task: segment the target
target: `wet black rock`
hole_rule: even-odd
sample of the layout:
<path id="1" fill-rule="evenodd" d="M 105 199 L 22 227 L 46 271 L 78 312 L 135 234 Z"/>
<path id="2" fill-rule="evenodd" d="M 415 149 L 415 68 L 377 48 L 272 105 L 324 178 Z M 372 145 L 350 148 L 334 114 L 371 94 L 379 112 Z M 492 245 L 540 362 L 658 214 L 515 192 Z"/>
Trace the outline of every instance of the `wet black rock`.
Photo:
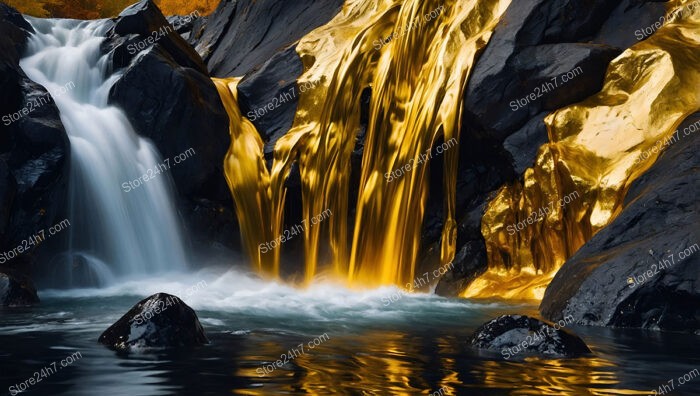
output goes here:
<path id="1" fill-rule="evenodd" d="M 543 317 L 556 321 L 569 314 L 580 324 L 602 326 L 631 327 L 692 332 L 700 329 L 700 223 L 700 155 L 700 113 L 695 113 L 678 128 L 678 136 L 647 172 L 633 183 L 625 199 L 623 210 L 613 222 L 599 232 L 573 255 L 558 272 L 546 291 L 540 307 Z"/>
<path id="2" fill-rule="evenodd" d="M 32 28 L 22 16 L 10 7 L 0 3 L 0 93 L 0 118 L 0 203 L 0 250 L 5 251 L 10 250 L 42 228 L 46 228 L 56 223 L 62 215 L 67 193 L 67 178 L 70 150 L 68 138 L 60 119 L 58 109 L 46 89 L 30 80 L 19 66 L 19 61 Z M 15 260 L 7 265 L 18 264 Z"/>
<path id="3" fill-rule="evenodd" d="M 115 323 L 102 333 L 98 341 L 112 349 L 123 351 L 159 348 L 194 346 L 207 344 L 208 340 L 195 312 L 177 297 L 164 293 L 157 293 L 140 301 Z"/>
<path id="4" fill-rule="evenodd" d="M 300 39 L 309 32 L 331 20 L 340 10 L 344 2 L 340 0 L 301 0 L 289 1 L 267 0 L 222 0 L 217 8 L 200 28 L 201 32 L 192 36 L 190 40 L 206 62 L 213 76 L 220 77 L 242 76 L 271 59 L 277 53 Z"/>
<path id="5" fill-rule="evenodd" d="M 110 101 L 124 110 L 138 134 L 152 140 L 164 159 L 168 160 L 172 177 L 179 195 L 181 212 L 196 243 L 209 244 L 214 240 L 234 247 L 237 238 L 233 205 L 224 175 L 223 160 L 229 146 L 228 118 L 215 86 L 198 54 L 175 30 L 176 26 L 171 26 L 151 0 L 141 2 L 125 10 L 114 22 L 114 26 L 104 45 L 104 51 L 111 51 L 114 69 L 125 67 L 122 77 L 115 83 L 110 92 Z M 216 223 L 216 227 L 203 226 Z M 234 232 L 223 234 L 222 230 Z"/>
<path id="6" fill-rule="evenodd" d="M 487 270 L 486 260 L 486 253 L 478 241 L 469 241 L 461 247 L 459 251 L 457 252 L 453 261 L 454 268 L 441 277 L 435 289 L 435 294 L 442 296 L 457 296 L 470 284 Z"/>
<path id="7" fill-rule="evenodd" d="M 40 302 L 34 285 L 30 278 L 16 271 L 6 268 L 0 268 L 0 307 L 14 307 L 31 306 Z"/>
<path id="8" fill-rule="evenodd" d="M 276 54 L 259 68 L 252 71 L 243 78 L 238 86 L 239 103 L 242 114 L 247 117 L 255 126 L 265 143 L 264 152 L 267 158 L 271 159 L 274 146 L 279 138 L 291 129 L 295 115 L 300 92 L 295 80 L 302 74 L 303 66 L 294 46 L 290 47 Z"/>
<path id="9" fill-rule="evenodd" d="M 501 358 L 521 360 L 534 355 L 543 358 L 570 358 L 583 356 L 592 353 L 582 339 L 565 329 L 566 322 L 551 324 L 527 316 L 515 315 L 503 315 L 486 323 L 477 329 L 469 341 L 470 345 L 478 349 L 499 354 Z"/>
<path id="10" fill-rule="evenodd" d="M 115 64 L 124 65 L 146 46 L 152 46 L 157 45 L 163 48 L 179 65 L 197 70 L 202 73 L 207 74 L 207 68 L 197 53 L 177 32 L 182 19 L 172 19 L 174 26 L 164 16 L 152 0 L 143 0 L 125 9 L 115 20 L 110 34 L 128 39 L 123 49 L 115 53 Z"/>
<path id="11" fill-rule="evenodd" d="M 580 100 L 600 90 L 607 65 L 622 50 L 598 44 L 581 43 L 598 30 L 612 9 L 614 3 L 605 1 L 561 0 L 557 1 L 539 0 L 527 2 L 515 2 L 511 4 L 496 29 L 487 47 L 474 68 L 465 97 L 465 111 L 476 127 L 499 139 L 504 139 L 540 112 L 555 109 Z"/>
<path id="12" fill-rule="evenodd" d="M 667 2 L 655 0 L 622 0 L 611 14 L 600 30 L 592 41 L 596 43 L 604 44 L 620 48 L 627 48 L 648 37 L 648 28 L 652 26 L 659 21 L 661 17 L 667 13 Z"/>

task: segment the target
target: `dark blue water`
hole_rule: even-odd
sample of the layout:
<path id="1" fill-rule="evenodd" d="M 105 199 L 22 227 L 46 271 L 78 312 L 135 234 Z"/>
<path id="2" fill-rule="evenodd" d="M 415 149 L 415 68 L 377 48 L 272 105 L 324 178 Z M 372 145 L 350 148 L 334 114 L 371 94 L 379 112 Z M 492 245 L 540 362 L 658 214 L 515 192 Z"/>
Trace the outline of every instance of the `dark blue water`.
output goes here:
<path id="1" fill-rule="evenodd" d="M 677 379 L 700 366 L 697 344 L 699 336 L 635 330 L 571 327 L 589 344 L 595 356 L 568 360 L 527 359 L 523 362 L 489 360 L 467 346 L 466 339 L 482 322 L 504 313 L 536 314 L 536 306 L 529 304 L 486 303 L 424 295 L 408 296 L 389 288 L 372 291 L 351 291 L 332 285 L 299 290 L 233 272 L 220 277 L 194 275 L 168 280 L 138 280 L 111 289 L 40 293 L 42 304 L 33 308 L 0 311 L 0 389 L 7 395 L 10 388 L 38 374 L 39 382 L 28 387 L 26 395 L 277 395 L 281 394 L 348 395 L 606 395 L 650 394 L 674 378 L 674 395 L 700 395 L 700 376 L 681 386 Z M 212 344 L 202 347 L 166 351 L 114 352 L 96 343 L 100 333 L 143 297 L 156 291 L 179 293 L 197 312 Z M 77 352 L 82 356 L 63 368 L 60 361 Z M 60 366 L 53 374 L 40 370 Z M 401 297 L 387 305 L 388 296 Z"/>

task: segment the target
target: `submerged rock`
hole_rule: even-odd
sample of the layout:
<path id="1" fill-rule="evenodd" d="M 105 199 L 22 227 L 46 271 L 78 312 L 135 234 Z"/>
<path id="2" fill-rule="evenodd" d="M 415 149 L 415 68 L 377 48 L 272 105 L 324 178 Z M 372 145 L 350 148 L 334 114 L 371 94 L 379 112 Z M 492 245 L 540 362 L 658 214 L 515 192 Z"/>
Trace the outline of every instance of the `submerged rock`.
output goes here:
<path id="1" fill-rule="evenodd" d="M 550 324 L 527 316 L 515 315 L 503 315 L 484 324 L 472 335 L 469 342 L 473 347 L 499 353 L 507 360 L 512 358 L 519 359 L 534 355 L 546 358 L 570 358 L 585 355 L 591 352 L 582 339 L 575 335 L 561 328 L 567 324 L 566 320 L 555 324 Z"/>
<path id="2" fill-rule="evenodd" d="M 700 166 L 700 113 L 696 113 L 681 124 L 674 135 L 654 146 L 654 150 L 668 146 L 649 170 L 632 184 L 626 197 L 622 211 L 614 221 L 600 231 L 571 257 L 558 272 L 548 287 L 540 306 L 541 314 L 552 321 L 570 315 L 580 324 L 598 326 L 633 327 L 690 332 L 700 329 L 700 225 L 700 174 L 698 170 Z M 637 161 L 646 161 L 644 152 Z"/>
<path id="3" fill-rule="evenodd" d="M 158 293 L 144 299 L 138 303 L 113 325 L 103 332 L 98 341 L 112 349 L 119 350 L 130 350 L 144 348 L 160 348 L 190 346 L 207 344 L 208 340 L 194 310 L 181 301 L 178 297 L 164 293 Z"/>
<path id="4" fill-rule="evenodd" d="M 37 295 L 36 289 L 32 281 L 28 277 L 17 274 L 9 270 L 2 270 L 0 273 L 0 307 L 9 307 L 28 306 L 36 304 L 40 301 Z"/>

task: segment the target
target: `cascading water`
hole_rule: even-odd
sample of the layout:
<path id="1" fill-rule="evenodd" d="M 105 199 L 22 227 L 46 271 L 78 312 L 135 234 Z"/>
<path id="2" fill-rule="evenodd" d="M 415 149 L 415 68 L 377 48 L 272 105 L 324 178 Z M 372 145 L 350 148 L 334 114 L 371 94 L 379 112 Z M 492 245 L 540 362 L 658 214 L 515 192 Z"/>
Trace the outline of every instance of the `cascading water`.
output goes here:
<path id="1" fill-rule="evenodd" d="M 225 161 L 225 172 L 235 201 L 247 251 L 255 265 L 262 273 L 274 276 L 280 275 L 280 251 L 276 249 L 263 253 L 258 246 L 283 234 L 285 182 L 294 161 L 298 164 L 302 185 L 302 210 L 305 224 L 313 224 L 312 218 L 325 211 L 334 214 L 314 227 L 304 227 L 305 279 L 308 284 L 317 276 L 329 274 L 353 284 L 380 286 L 394 284 L 403 286 L 413 281 L 428 193 L 428 167 L 420 166 L 405 177 L 390 182 L 384 175 L 413 163 L 422 163 L 421 156 L 442 140 L 459 141 L 461 103 L 469 74 L 479 52 L 486 44 L 510 0 L 488 1 L 422 0 L 347 1 L 334 19 L 301 39 L 296 48 L 306 70 L 297 82 L 314 87 L 300 95 L 293 128 L 275 144 L 272 170 L 266 169 L 262 141 L 253 124 L 241 115 L 237 100 L 238 78 L 214 79 L 230 118 L 231 146 Z M 440 259 L 443 266 L 453 261 L 456 244 L 456 178 L 458 153 L 456 149 L 443 154 L 444 219 Z M 360 187 L 352 238 L 345 213 L 349 210 L 351 156 L 360 130 L 361 96 L 369 87 L 372 93 L 369 106 L 369 118 L 363 152 Z"/>
<path id="2" fill-rule="evenodd" d="M 121 109 L 108 105 L 108 92 L 120 73 L 108 75 L 109 57 L 101 53 L 100 48 L 109 25 L 104 21 L 83 22 L 68 20 L 51 20 L 29 19 L 36 32 L 30 39 L 26 55 L 21 61 L 21 67 L 32 80 L 44 86 L 53 96 L 71 143 L 71 160 L 68 216 L 71 226 L 65 232 L 70 232 L 68 250 L 52 264 L 52 280 L 59 286 L 91 286 L 108 284 L 115 277 L 131 277 L 184 269 L 186 261 L 179 224 L 172 196 L 171 182 L 168 175 L 159 175 L 145 182 L 137 189 L 127 192 L 121 189 L 122 183 L 136 179 L 163 161 L 153 144 L 137 135 Z"/>

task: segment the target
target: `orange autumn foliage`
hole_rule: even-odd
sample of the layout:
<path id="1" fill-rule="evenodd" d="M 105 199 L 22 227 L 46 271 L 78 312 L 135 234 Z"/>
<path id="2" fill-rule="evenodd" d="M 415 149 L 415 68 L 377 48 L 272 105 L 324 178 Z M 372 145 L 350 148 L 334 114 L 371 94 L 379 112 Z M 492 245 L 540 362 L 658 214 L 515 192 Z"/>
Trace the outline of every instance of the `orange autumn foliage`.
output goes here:
<path id="1" fill-rule="evenodd" d="M 119 14 L 123 9 L 138 1 L 135 0 L 0 0 L 24 14 L 40 17 L 86 19 L 93 19 L 113 17 Z M 196 10 L 203 15 L 209 15 L 217 6 L 220 0 L 154 0 L 164 15 L 187 15 Z"/>

